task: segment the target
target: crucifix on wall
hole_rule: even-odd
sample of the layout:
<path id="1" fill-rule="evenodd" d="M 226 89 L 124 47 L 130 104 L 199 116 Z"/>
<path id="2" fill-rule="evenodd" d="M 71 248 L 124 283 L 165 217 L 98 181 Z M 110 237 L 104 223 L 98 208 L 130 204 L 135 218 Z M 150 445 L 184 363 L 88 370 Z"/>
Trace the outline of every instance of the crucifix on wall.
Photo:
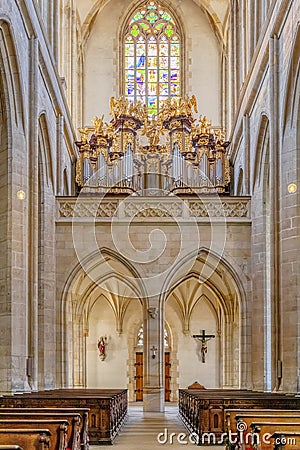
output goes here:
<path id="1" fill-rule="evenodd" d="M 210 339 L 215 338 L 215 335 L 205 333 L 205 330 L 202 330 L 202 334 L 197 335 L 193 335 L 191 336 L 201 342 L 201 350 L 202 362 L 205 363 L 205 356 L 207 352 L 207 343 Z"/>

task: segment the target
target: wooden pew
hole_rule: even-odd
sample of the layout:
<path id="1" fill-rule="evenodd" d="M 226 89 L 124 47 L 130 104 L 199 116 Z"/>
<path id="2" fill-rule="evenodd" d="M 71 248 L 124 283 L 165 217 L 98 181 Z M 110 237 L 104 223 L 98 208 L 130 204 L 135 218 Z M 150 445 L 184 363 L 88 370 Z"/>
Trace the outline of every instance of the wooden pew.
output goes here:
<path id="1" fill-rule="evenodd" d="M 4 407 L 23 407 L 33 408 L 44 407 L 61 408 L 64 406 L 74 408 L 90 408 L 88 421 L 89 439 L 91 444 L 112 444 L 112 443 L 124 421 L 127 413 L 127 389 L 107 389 L 103 390 L 93 389 L 59 389 L 61 390 L 44 391 L 22 394 L 16 394 L 12 396 L 3 396 L 0 400 L 0 410 Z"/>
<path id="2" fill-rule="evenodd" d="M 200 436 L 206 433 L 214 433 L 216 439 L 221 439 L 226 431 L 226 424 L 225 411 L 232 409 L 250 409 L 254 410 L 261 409 L 283 409 L 300 410 L 300 399 L 294 396 L 274 393 L 265 393 L 245 390 L 219 389 L 193 390 L 179 389 L 179 414 L 184 424 L 190 433 L 194 433 Z"/>
<path id="3" fill-rule="evenodd" d="M 300 437 L 300 433 L 298 432 L 282 431 L 278 431 L 274 433 L 273 433 L 271 437 L 273 441 L 273 446 L 274 450 L 294 450 L 299 447 Z"/>
<path id="4" fill-rule="evenodd" d="M 67 436 L 67 432 L 69 424 L 66 420 L 54 420 L 49 418 L 45 420 L 37 420 L 32 418 L 22 419 L 21 417 L 17 417 L 14 419 L 0 419 L 0 431 L 3 429 L 11 429 L 11 430 L 20 428 L 29 430 L 34 429 L 48 429 L 51 434 L 51 439 L 49 449 L 52 450 L 65 450 L 68 445 Z M 74 436 L 74 442 L 71 443 L 73 450 L 81 450 L 76 440 L 76 436 Z"/>
<path id="5" fill-rule="evenodd" d="M 233 432 L 237 432 L 236 426 L 237 420 L 243 420 L 246 424 L 248 430 L 250 427 L 250 425 L 253 421 L 262 417 L 266 418 L 275 416 L 278 417 L 300 417 L 300 410 L 272 409 L 232 409 L 225 411 L 225 415 L 226 431 L 230 430 Z"/>
<path id="6" fill-rule="evenodd" d="M 261 410 L 244 410 L 241 409 L 237 410 L 227 410 L 226 413 L 227 435 L 228 448 L 236 448 L 237 442 L 240 448 L 248 448 L 250 444 L 254 445 L 256 441 L 260 441 L 259 429 L 253 431 L 252 426 L 254 422 L 261 421 L 268 421 L 276 423 L 284 421 L 296 421 L 300 423 L 300 411 L 294 410 L 269 410 L 265 409 Z"/>
<path id="7" fill-rule="evenodd" d="M 259 444 L 261 450 L 269 450 L 272 448 L 270 439 L 273 434 L 281 430 L 281 433 L 293 432 L 300 433 L 300 419 L 296 420 L 292 417 L 284 417 L 286 418 L 278 417 L 274 417 L 265 421 L 257 421 L 251 423 L 250 428 L 253 434 L 255 433 L 255 439 Z M 298 444 L 299 447 L 299 441 Z"/>
<path id="8" fill-rule="evenodd" d="M 67 429 L 67 433 L 66 440 L 68 448 L 86 450 L 88 447 L 87 409 L 76 410 L 74 413 L 74 409 L 48 408 L 0 408 L 0 422 L 4 419 L 14 419 L 18 418 L 22 420 L 31 420 L 29 419 L 38 420 L 41 424 L 46 420 L 62 420 L 70 424 Z"/>
<path id="9" fill-rule="evenodd" d="M 24 450 L 48 450 L 50 447 L 50 438 L 51 434 L 48 429 L 36 429 L 32 428 L 30 429 L 18 428 L 12 429 L 8 428 L 0 429 L 0 445 L 6 445 L 11 448 L 14 444 L 17 448 L 20 447 Z"/>

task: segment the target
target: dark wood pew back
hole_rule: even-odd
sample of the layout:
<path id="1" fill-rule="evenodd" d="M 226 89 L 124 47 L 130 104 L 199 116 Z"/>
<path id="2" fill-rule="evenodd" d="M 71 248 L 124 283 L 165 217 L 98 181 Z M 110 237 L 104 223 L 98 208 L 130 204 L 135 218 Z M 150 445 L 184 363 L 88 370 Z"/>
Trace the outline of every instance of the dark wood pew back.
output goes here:
<path id="1" fill-rule="evenodd" d="M 21 416 L 14 419 L 6 419 L 0 418 L 0 429 L 11 429 L 11 430 L 20 428 L 25 429 L 47 429 L 51 432 L 51 437 L 49 449 L 52 450 L 65 450 L 68 445 L 71 444 L 71 448 L 73 448 L 72 443 L 73 445 L 72 438 L 70 439 L 70 443 L 68 443 L 67 436 L 69 422 L 61 419 L 55 420 L 48 418 L 46 420 L 40 419 L 34 419 L 31 417 L 24 420 Z M 80 450 L 80 447 L 75 443 L 74 450 Z"/>
<path id="2" fill-rule="evenodd" d="M 47 423 L 47 420 L 55 421 L 54 420 L 66 422 L 68 424 L 66 432 L 66 442 L 68 448 L 80 448 L 80 446 L 84 448 L 84 445 L 88 439 L 88 435 L 85 435 L 86 431 L 83 427 L 82 417 L 76 412 L 64 412 L 57 412 L 56 408 L 48 409 L 44 408 L 36 410 L 33 408 L 27 408 L 25 412 L 23 408 L 7 408 L 3 411 L 4 408 L 0 408 L 0 424 L 4 419 L 26 420 L 37 421 L 40 423 Z M 87 417 L 84 421 L 87 422 Z"/>
<path id="3" fill-rule="evenodd" d="M 52 408 L 58 407 L 62 409 L 63 407 L 76 409 L 77 408 L 90 408 L 88 421 L 89 439 L 91 444 L 112 444 L 114 439 L 123 423 L 127 413 L 127 389 L 107 389 L 103 390 L 93 389 L 63 389 L 61 390 L 45 391 L 22 394 L 17 394 L 13 396 L 3 396 L 0 400 L 0 412 L 3 407 L 20 407 L 37 408 L 41 407 Z"/>
<path id="4" fill-rule="evenodd" d="M 19 446 L 24 450 L 48 450 L 50 447 L 50 438 L 51 434 L 48 429 L 35 429 L 33 428 L 29 429 L 19 428 L 14 428 L 16 429 L 6 428 L 0 429 L 0 444 L 10 446 L 14 445 Z"/>

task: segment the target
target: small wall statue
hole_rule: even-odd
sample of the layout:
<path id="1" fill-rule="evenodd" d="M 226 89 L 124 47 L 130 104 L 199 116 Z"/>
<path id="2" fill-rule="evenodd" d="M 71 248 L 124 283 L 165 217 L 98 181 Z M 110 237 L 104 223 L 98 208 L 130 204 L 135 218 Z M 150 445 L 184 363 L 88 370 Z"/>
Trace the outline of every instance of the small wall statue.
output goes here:
<path id="1" fill-rule="evenodd" d="M 107 337 L 105 336 L 101 336 L 98 341 L 99 356 L 101 361 L 104 361 L 106 357 L 106 351 L 107 341 Z"/>

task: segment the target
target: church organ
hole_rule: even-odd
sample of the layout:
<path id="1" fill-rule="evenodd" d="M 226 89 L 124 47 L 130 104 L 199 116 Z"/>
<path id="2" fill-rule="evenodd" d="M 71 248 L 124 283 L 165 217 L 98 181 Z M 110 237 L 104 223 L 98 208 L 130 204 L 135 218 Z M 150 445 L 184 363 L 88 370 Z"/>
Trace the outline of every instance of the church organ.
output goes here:
<path id="1" fill-rule="evenodd" d="M 124 97 L 117 99 L 112 97 L 110 101 L 110 113 L 113 119 L 108 123 L 104 123 L 104 116 L 94 118 L 92 127 L 80 128 L 81 140 L 76 142 L 79 152 L 76 169 L 76 181 L 82 193 L 107 193 L 145 195 L 198 194 L 220 194 L 225 192 L 230 180 L 229 163 L 226 153 L 229 142 L 226 142 L 224 132 L 219 129 L 213 129 L 205 116 L 196 121 L 193 113 L 197 111 L 196 98 L 187 96 L 178 100 L 169 99 L 164 102 L 158 116 L 148 116 L 146 105 L 138 101 L 134 104 Z"/>

